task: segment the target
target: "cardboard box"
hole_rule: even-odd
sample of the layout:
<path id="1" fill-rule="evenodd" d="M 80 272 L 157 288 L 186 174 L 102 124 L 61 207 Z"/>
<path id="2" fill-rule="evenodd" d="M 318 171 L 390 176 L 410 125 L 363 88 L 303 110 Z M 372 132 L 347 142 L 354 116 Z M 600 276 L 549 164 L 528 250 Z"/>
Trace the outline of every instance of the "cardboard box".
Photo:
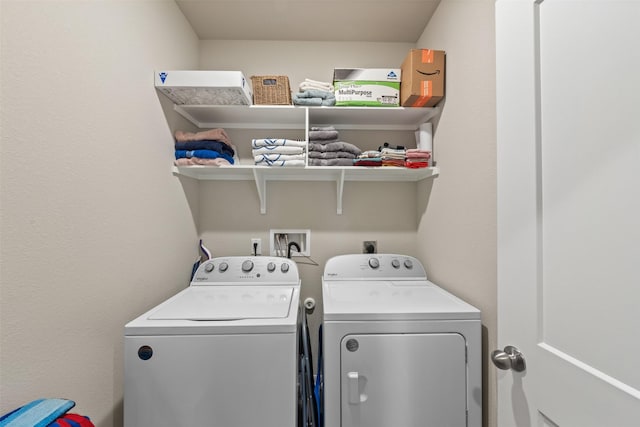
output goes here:
<path id="1" fill-rule="evenodd" d="M 387 107 L 396 107 L 400 105 L 400 93 L 401 69 L 379 69 L 357 68 L 336 68 L 334 72 L 333 82 L 335 91 L 336 106 L 364 106 Z"/>
<path id="2" fill-rule="evenodd" d="M 404 107 L 432 107 L 438 104 L 444 96 L 445 82 L 445 51 L 425 49 L 411 49 L 401 66 L 403 78 L 401 85 L 401 101 L 400 105 Z"/>
<path id="3" fill-rule="evenodd" d="M 174 70 L 170 71 L 155 71 L 155 88 L 163 93 L 177 105 L 252 105 L 253 95 L 250 84 L 245 78 L 241 71 L 207 71 Z"/>

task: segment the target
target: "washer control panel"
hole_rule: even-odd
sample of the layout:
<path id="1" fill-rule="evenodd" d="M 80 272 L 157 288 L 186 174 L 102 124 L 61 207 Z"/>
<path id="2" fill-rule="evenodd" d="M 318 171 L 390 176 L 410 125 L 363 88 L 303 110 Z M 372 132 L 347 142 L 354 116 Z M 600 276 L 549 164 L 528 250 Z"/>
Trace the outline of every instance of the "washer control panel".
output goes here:
<path id="1" fill-rule="evenodd" d="M 325 266 L 323 277 L 324 281 L 339 280 L 426 280 L 426 273 L 421 263 L 415 258 L 407 255 L 389 254 L 349 254 L 334 257 L 328 260 Z"/>
<path id="2" fill-rule="evenodd" d="M 191 285 L 210 285 L 236 283 L 251 284 L 296 284 L 300 281 L 296 262 L 286 258 L 266 256 L 250 256 L 248 257 L 223 257 L 213 258 L 202 263 L 198 268 L 192 280 Z"/>

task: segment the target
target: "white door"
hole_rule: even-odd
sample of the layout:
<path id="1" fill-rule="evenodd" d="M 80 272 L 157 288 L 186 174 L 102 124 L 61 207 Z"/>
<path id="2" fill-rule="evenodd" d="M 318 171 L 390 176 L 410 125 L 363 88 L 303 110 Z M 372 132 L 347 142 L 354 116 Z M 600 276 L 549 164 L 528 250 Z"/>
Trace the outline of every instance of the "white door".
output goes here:
<path id="1" fill-rule="evenodd" d="M 496 0 L 498 158 L 498 347 L 515 346 L 523 353 L 527 368 L 522 372 L 498 370 L 498 427 L 557 426 L 631 427 L 640 425 L 640 0 Z"/>

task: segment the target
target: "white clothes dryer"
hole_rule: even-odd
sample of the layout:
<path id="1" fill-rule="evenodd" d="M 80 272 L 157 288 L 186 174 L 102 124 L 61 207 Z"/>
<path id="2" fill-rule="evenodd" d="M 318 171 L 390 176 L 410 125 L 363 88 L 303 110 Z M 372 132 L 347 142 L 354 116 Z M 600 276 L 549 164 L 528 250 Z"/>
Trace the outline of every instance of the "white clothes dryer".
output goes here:
<path id="1" fill-rule="evenodd" d="M 334 257 L 326 262 L 323 277 L 323 298 L 324 426 L 329 427 L 386 427 L 391 426 L 414 427 L 434 426 L 441 427 L 482 427 L 481 344 L 481 323 L 479 310 L 428 281 L 423 265 L 414 257 L 392 254 L 354 254 Z"/>
<path id="2" fill-rule="evenodd" d="M 297 427 L 298 335 L 300 281 L 296 263 L 285 257 L 223 257 L 210 259 L 199 266 L 189 287 L 125 325 L 124 350 L 124 427 L 174 427 L 178 426 L 233 427 L 261 426 L 268 427 Z"/>

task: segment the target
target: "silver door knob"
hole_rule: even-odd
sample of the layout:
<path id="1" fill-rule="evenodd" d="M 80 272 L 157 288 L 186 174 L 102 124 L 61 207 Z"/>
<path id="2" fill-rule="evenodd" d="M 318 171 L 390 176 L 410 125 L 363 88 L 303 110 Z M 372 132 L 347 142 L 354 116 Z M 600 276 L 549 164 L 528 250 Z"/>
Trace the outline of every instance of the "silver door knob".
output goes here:
<path id="1" fill-rule="evenodd" d="M 525 359 L 521 352 L 515 346 L 506 346 L 503 351 L 497 350 L 493 351 L 491 355 L 491 360 L 497 368 L 504 370 L 513 370 L 517 372 L 521 372 L 525 371 L 526 367 Z"/>

